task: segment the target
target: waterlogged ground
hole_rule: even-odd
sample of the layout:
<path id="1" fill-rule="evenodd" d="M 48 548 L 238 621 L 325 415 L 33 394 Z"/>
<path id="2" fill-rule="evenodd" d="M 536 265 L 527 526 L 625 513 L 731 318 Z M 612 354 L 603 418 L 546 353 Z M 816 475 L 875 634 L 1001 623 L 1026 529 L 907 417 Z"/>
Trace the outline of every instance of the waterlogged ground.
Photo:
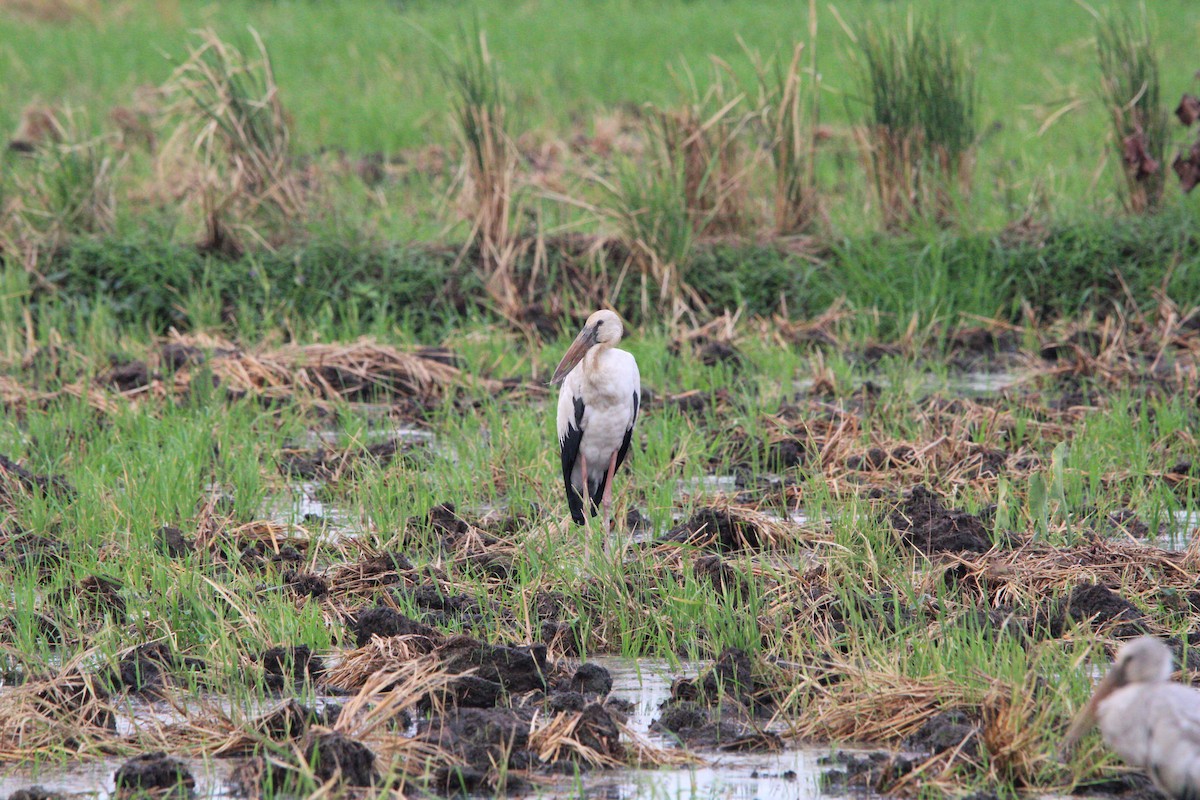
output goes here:
<path id="1" fill-rule="evenodd" d="M 200 796 L 306 794 L 325 784 L 345 792 L 529 794 L 545 796 L 792 797 L 1030 792 L 1141 796 L 1148 788 L 1092 742 L 1066 763 L 1056 750 L 1062 731 L 1116 642 L 1146 631 L 1169 638 L 1189 679 L 1200 616 L 1196 446 L 1198 323 L 1187 311 L 1164 306 L 1156 316 L 1060 326 L 934 328 L 882 343 L 855 334 L 853 318 L 711 326 L 674 337 L 649 331 L 630 338 L 646 387 L 636 453 L 618 479 L 615 529 L 565 525 L 546 376 L 564 345 L 489 327 L 463 332 L 438 349 L 365 342 L 277 347 L 196 336 L 136 344 L 93 330 L 86 350 L 24 340 L 0 369 L 0 577 L 10 589 L 0 601 L 0 798 L 36 784 L 66 795 L 183 784 Z"/>

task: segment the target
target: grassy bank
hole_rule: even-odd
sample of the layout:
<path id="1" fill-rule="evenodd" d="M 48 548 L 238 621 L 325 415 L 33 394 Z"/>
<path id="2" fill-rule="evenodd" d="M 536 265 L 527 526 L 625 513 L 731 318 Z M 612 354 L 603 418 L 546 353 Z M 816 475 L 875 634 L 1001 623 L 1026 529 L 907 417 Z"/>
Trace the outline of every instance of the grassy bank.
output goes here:
<path id="1" fill-rule="evenodd" d="M 872 335 L 890 338 L 902 332 L 914 316 L 924 323 L 957 322 L 964 314 L 1019 322 L 1027 308 L 1047 319 L 1113 310 L 1114 304 L 1150 308 L 1164 295 L 1181 300 L 1200 296 L 1200 256 L 1193 213 L 1182 209 L 1174 213 L 993 236 L 934 233 L 924 236 L 846 238 L 810 252 L 790 253 L 780 247 L 731 244 L 698 247 L 682 274 L 713 312 L 742 309 L 750 315 L 769 316 L 785 309 L 794 317 L 813 318 L 840 301 L 863 314 Z M 52 328 L 77 312 L 87 316 L 100 308 L 118 322 L 155 331 L 225 328 L 252 339 L 280 329 L 303 333 L 338 331 L 340 337 L 387 330 L 398 322 L 436 341 L 463 318 L 496 315 L 474 263 L 478 256 L 443 248 L 316 241 L 301 247 L 251 254 L 236 260 L 201 255 L 192 248 L 153 239 L 73 240 L 40 265 L 41 280 L 12 265 L 6 275 L 9 302 L 28 303 Z M 557 248 L 551 243 L 520 321 L 552 330 L 569 315 L 609 301 L 628 319 L 639 324 L 659 317 L 652 289 L 649 316 L 643 303 L 645 288 L 634 274 L 617 286 L 622 264 L 620 250 L 591 255 L 579 243 L 564 240 Z M 533 263 L 527 258 L 517 268 L 527 275 Z"/>

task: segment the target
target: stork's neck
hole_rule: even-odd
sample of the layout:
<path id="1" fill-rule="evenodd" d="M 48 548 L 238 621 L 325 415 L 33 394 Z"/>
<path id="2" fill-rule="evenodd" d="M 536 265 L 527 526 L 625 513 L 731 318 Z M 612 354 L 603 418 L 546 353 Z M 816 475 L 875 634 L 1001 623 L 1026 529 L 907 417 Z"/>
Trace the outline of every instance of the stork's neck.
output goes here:
<path id="1" fill-rule="evenodd" d="M 583 374 L 584 380 L 598 390 L 604 392 L 609 389 L 604 383 L 604 371 L 600 364 L 604 357 L 613 347 L 616 342 L 603 342 L 595 345 L 586 352 L 583 362 Z"/>

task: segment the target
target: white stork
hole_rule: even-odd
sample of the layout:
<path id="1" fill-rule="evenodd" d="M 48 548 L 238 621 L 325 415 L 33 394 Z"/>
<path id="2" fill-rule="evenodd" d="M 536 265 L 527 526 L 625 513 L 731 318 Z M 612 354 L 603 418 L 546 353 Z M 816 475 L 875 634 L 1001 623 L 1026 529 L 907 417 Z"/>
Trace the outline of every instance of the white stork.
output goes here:
<path id="1" fill-rule="evenodd" d="M 627 457 L 640 402 L 640 375 L 635 359 L 630 353 L 615 348 L 622 338 L 623 328 L 619 317 L 611 311 L 601 310 L 592 314 L 559 363 L 551 382 L 563 382 L 556 414 L 564 483 L 572 518 L 576 524 L 585 524 L 584 506 L 588 504 L 594 517 L 598 506 L 603 506 L 606 524 L 610 521 L 613 475 Z"/>
<path id="2" fill-rule="evenodd" d="M 1068 751 L 1092 725 L 1098 723 L 1104 742 L 1129 764 L 1145 770 L 1157 788 L 1177 800 L 1194 800 L 1200 797 L 1200 690 L 1171 681 L 1172 655 L 1166 644 L 1153 636 L 1142 636 L 1123 645 L 1117 653 L 1113 666 L 1096 688 L 1095 693 L 1069 728 L 1063 747 Z"/>

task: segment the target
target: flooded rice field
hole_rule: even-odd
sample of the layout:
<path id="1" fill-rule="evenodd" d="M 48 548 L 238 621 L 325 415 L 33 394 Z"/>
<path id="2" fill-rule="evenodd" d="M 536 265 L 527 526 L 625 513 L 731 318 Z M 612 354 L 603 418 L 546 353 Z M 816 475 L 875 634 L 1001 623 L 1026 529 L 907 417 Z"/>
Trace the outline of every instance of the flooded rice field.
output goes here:
<path id="1" fill-rule="evenodd" d="M 1070 759 L 1058 752 L 1063 730 L 1119 642 L 1148 632 L 1169 642 L 1184 680 L 1200 669 L 1200 570 L 1195 332 L 1177 319 L 1121 329 L 953 333 L 940 361 L 900 345 L 837 344 L 807 328 L 710 347 L 701 338 L 646 344 L 640 439 L 616 480 L 614 524 L 572 525 L 566 514 L 543 366 L 507 363 L 504 343 L 463 355 L 365 345 L 246 351 L 224 342 L 180 338 L 149 344 L 136 367 L 101 369 L 80 354 L 52 353 L 5 369 L 0 470 L 0 706 L 0 797 L 121 796 L 146 791 L 217 797 L 484 795 L 689 798 L 1150 796 L 1145 777 L 1124 769 L 1094 738 Z"/>

